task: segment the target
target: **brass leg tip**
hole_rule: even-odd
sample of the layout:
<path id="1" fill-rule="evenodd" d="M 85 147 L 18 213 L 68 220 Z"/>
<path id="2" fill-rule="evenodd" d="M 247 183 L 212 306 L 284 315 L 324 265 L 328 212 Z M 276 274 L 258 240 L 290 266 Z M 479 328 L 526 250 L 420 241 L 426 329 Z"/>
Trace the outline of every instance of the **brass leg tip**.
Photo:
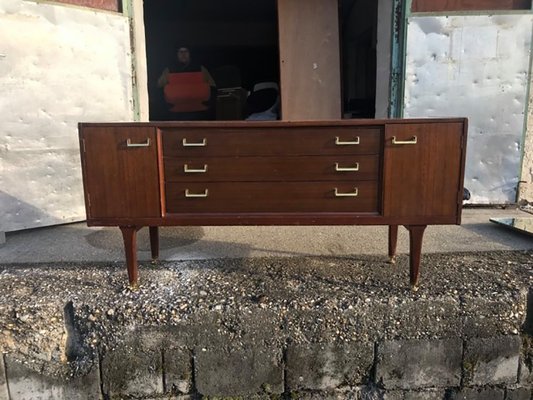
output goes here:
<path id="1" fill-rule="evenodd" d="M 411 284 L 411 291 L 413 292 L 417 292 L 419 289 L 418 283 L 414 284 Z"/>
<path id="2" fill-rule="evenodd" d="M 136 283 L 130 283 L 130 286 L 129 287 L 131 291 L 137 291 L 139 290 L 139 286 L 138 282 L 134 282 Z"/>
<path id="3" fill-rule="evenodd" d="M 396 256 L 390 256 L 389 259 L 389 263 L 391 264 L 395 264 L 396 262 Z"/>
<path id="4" fill-rule="evenodd" d="M 159 259 L 158 258 L 154 258 L 150 261 L 152 262 L 150 263 L 154 265 L 159 263 Z"/>

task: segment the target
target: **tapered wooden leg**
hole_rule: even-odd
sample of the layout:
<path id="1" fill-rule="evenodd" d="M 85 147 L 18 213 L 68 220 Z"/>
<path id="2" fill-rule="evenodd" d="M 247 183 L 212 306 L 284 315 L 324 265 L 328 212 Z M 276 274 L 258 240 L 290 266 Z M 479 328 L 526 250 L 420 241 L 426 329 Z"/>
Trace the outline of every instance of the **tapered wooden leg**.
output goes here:
<path id="1" fill-rule="evenodd" d="M 137 231 L 141 228 L 134 226 L 120 226 L 123 237 L 129 282 L 131 287 L 134 288 L 138 287 L 138 274 L 137 251 L 137 242 L 136 244 Z"/>
<path id="2" fill-rule="evenodd" d="M 159 257 L 159 227 L 157 226 L 150 226 L 149 228 L 150 242 L 152 261 L 153 262 L 157 261 Z"/>
<path id="3" fill-rule="evenodd" d="M 388 240 L 388 248 L 389 262 L 392 264 L 396 263 L 395 262 L 397 245 L 398 229 L 398 225 L 389 225 Z"/>
<path id="4" fill-rule="evenodd" d="M 421 257 L 422 243 L 423 236 L 426 225 L 410 225 L 405 227 L 409 230 L 410 246 L 410 281 L 411 287 L 413 291 L 418 291 L 419 275 L 419 269 Z"/>

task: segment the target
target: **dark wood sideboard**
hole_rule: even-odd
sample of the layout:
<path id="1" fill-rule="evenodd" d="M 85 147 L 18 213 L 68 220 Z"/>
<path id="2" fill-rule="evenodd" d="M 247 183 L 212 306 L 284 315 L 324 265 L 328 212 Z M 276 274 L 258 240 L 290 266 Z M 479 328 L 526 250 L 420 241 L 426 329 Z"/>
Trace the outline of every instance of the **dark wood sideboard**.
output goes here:
<path id="1" fill-rule="evenodd" d="M 460 224 L 468 121 L 463 118 L 437 119 L 346 120 L 302 122 L 161 122 L 139 123 L 79 123 L 79 134 L 87 220 L 88 226 L 119 226 L 123 236 L 130 285 L 138 284 L 136 232 L 143 227 L 149 226 L 152 256 L 156 260 L 159 253 L 158 226 L 258 225 L 389 225 L 389 257 L 395 257 L 398 225 L 408 228 L 410 240 L 410 284 L 417 288 L 423 233 L 428 224 Z"/>

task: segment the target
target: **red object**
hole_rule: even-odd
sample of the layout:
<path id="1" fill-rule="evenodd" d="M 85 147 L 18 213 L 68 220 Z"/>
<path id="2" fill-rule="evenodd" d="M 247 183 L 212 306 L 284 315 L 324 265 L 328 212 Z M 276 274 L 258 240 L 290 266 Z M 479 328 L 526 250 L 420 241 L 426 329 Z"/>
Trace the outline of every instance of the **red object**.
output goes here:
<path id="1" fill-rule="evenodd" d="M 170 73 L 168 76 L 168 82 L 164 88 L 164 93 L 165 101 L 172 106 L 170 111 L 175 112 L 188 112 L 203 111 L 209 108 L 203 103 L 209 100 L 210 94 L 210 86 L 204 79 L 203 72 L 184 72 L 182 73 Z"/>

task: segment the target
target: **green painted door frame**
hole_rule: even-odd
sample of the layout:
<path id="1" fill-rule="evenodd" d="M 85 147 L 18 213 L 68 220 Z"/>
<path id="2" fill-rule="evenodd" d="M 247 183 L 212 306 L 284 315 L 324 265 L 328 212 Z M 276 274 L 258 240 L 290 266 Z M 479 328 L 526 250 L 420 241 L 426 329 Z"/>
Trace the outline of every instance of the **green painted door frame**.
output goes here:
<path id="1" fill-rule="evenodd" d="M 407 26 L 409 13 L 411 6 L 411 0 L 393 0 L 392 40 L 391 57 L 391 67 L 390 88 L 389 92 L 390 96 L 389 118 L 403 118 L 405 70 L 405 50 Z"/>

